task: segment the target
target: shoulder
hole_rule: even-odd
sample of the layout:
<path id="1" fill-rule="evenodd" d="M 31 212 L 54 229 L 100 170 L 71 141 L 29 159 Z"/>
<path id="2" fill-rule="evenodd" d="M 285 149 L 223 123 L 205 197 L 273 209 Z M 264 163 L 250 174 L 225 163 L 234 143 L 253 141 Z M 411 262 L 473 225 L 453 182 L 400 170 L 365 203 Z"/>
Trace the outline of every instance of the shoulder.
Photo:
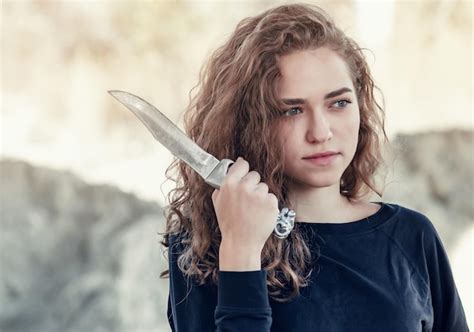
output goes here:
<path id="1" fill-rule="evenodd" d="M 395 211 L 389 221 L 384 223 L 380 229 L 390 240 L 394 244 L 398 246 L 400 250 L 407 254 L 412 259 L 419 260 L 424 256 L 443 246 L 441 239 L 430 217 L 425 213 L 409 207 L 392 203 L 385 203 L 387 206 Z M 418 264 L 423 263 L 420 260 Z"/>
<path id="2" fill-rule="evenodd" d="M 407 259 L 413 263 L 421 273 L 426 281 L 428 273 L 429 266 L 436 262 L 436 257 L 445 257 L 447 256 L 442 239 L 434 225 L 428 216 L 424 213 L 408 207 L 395 204 L 388 204 L 399 211 L 395 214 L 393 220 L 385 225 L 382 229 L 385 234 L 396 247 L 405 255 Z"/>
<path id="3" fill-rule="evenodd" d="M 428 215 L 413 208 L 391 203 L 385 203 L 398 211 L 393 215 L 393 219 L 389 222 L 385 223 L 381 229 L 387 237 L 392 245 L 396 246 L 398 251 L 420 275 L 425 285 L 429 285 L 429 277 L 432 266 L 437 264 L 433 257 L 447 255 L 440 237 L 434 225 Z"/>
<path id="4" fill-rule="evenodd" d="M 434 234 L 436 233 L 436 229 L 428 215 L 418 210 L 401 205 L 393 203 L 385 203 L 387 207 L 393 210 L 394 212 L 393 216 L 394 222 L 392 226 L 401 231 L 405 230 L 405 231 L 413 233 Z"/>

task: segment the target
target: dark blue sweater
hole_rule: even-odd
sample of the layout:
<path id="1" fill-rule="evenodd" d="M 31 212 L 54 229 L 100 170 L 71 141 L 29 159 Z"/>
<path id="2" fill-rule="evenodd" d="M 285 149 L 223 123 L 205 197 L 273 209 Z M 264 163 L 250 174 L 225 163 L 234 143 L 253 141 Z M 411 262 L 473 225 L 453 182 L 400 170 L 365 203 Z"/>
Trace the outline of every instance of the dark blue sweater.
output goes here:
<path id="1" fill-rule="evenodd" d="M 354 331 L 413 332 L 417 331 L 458 332 L 469 331 L 464 312 L 453 278 L 447 255 L 439 236 L 430 220 L 423 214 L 395 204 L 377 202 L 383 206 L 377 213 L 365 219 L 342 224 L 296 222 L 296 227 L 307 233 L 314 260 L 314 268 L 309 286 L 300 289 L 301 295 L 290 302 L 280 303 L 269 298 L 266 283 L 266 271 L 230 272 L 220 271 L 218 287 L 209 283 L 200 286 L 192 279 L 185 278 L 175 262 L 182 248 L 174 236 L 170 237 L 171 248 L 169 253 L 170 287 L 168 306 L 168 318 L 172 331 L 235 331 L 244 332 L 259 331 L 299 331 L 350 332 Z"/>

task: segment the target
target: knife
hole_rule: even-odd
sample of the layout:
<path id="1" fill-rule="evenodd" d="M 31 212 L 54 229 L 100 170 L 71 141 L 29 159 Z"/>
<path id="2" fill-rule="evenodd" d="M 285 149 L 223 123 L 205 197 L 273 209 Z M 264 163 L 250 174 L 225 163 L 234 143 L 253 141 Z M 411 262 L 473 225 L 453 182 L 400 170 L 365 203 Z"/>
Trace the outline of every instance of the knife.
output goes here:
<path id="1" fill-rule="evenodd" d="M 107 92 L 129 109 L 147 128 L 156 140 L 166 147 L 173 155 L 183 161 L 201 176 L 206 183 L 219 190 L 221 184 L 227 173 L 228 169 L 234 162 L 232 159 L 225 159 L 219 160 L 205 151 L 200 147 L 184 133 L 170 120 L 154 106 L 143 99 L 135 95 L 128 92 L 117 90 L 110 90 Z M 278 238 L 283 239 L 287 237 L 294 227 L 295 211 L 285 207 L 280 211 L 276 221 L 276 225 L 273 232 Z"/>

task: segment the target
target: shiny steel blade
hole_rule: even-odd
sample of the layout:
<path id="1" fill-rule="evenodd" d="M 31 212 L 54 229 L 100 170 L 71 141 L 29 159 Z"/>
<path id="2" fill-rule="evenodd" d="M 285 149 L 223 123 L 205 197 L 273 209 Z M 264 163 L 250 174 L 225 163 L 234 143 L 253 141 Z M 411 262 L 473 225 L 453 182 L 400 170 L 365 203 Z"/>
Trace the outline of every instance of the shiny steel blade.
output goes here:
<path id="1" fill-rule="evenodd" d="M 139 97 L 127 92 L 116 90 L 110 90 L 109 93 L 134 113 L 149 130 L 155 138 L 169 150 L 172 154 L 185 162 L 203 178 L 205 182 L 216 188 L 220 188 L 221 183 L 227 172 L 229 166 L 235 162 L 229 159 L 223 159 L 220 161 L 210 154 L 205 151 L 189 138 L 163 114 L 151 104 Z M 280 239 L 285 239 L 293 229 L 294 225 L 295 212 L 284 207 L 279 213 L 273 233 Z"/>
<path id="2" fill-rule="evenodd" d="M 110 90 L 109 93 L 136 115 L 158 141 L 166 147 L 173 155 L 182 160 L 194 170 L 203 178 L 207 179 L 213 170 L 217 167 L 220 162 L 217 158 L 206 152 L 187 136 L 171 121 L 155 107 L 140 97 L 124 91 L 114 90 Z"/>

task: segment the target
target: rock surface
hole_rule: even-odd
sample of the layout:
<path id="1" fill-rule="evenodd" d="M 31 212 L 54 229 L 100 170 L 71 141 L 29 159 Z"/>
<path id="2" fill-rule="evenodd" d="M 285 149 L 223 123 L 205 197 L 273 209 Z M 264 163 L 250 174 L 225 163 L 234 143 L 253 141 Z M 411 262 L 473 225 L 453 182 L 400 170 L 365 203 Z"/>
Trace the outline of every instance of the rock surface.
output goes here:
<path id="1" fill-rule="evenodd" d="M 386 182 L 383 200 L 406 206 L 421 212 L 428 216 L 438 230 L 447 250 L 453 247 L 458 236 L 468 227 L 474 225 L 474 154 L 473 150 L 474 132 L 467 130 L 450 130 L 448 131 L 434 131 L 412 135 L 397 135 L 392 144 L 397 152 L 392 162 L 393 167 Z"/>
<path id="2" fill-rule="evenodd" d="M 2 205 L 0 253 L 0 330 L 8 331 L 169 331 L 166 316 L 168 280 L 159 278 L 159 273 L 167 266 L 159 242 L 164 224 L 163 209 L 157 204 L 141 200 L 112 186 L 89 185 L 72 174 L 34 166 L 19 160 L 3 159 L 1 163 L 1 185 Z M 425 213 L 436 226 L 448 252 L 462 233 L 474 224 L 473 189 L 473 131 L 452 130 L 445 132 L 432 132 L 414 135 L 398 135 L 393 143 L 398 151 L 387 179 L 383 197 L 373 199 L 396 203 Z"/>
<path id="3" fill-rule="evenodd" d="M 133 195 L 122 192 L 111 186 L 89 185 L 71 174 L 33 166 L 19 160 L 1 160 L 1 184 L 2 206 L 0 254 L 1 260 L 0 295 L 0 331 L 167 331 L 163 304 L 167 299 L 168 282 L 159 278 L 159 272 L 166 266 L 158 242 L 160 238 L 157 233 L 162 231 L 164 217 L 161 207 L 152 203 L 142 201 Z"/>

